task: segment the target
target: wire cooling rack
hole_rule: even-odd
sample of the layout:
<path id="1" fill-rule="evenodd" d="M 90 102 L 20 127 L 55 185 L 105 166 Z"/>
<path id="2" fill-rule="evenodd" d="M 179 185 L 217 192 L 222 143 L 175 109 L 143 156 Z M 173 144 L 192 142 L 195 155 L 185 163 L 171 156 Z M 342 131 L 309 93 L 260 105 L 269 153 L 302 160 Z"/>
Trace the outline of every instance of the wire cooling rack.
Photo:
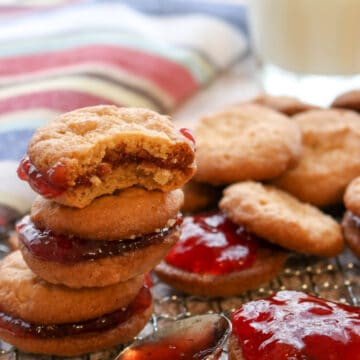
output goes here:
<path id="1" fill-rule="evenodd" d="M 154 277 L 154 285 L 152 289 L 154 300 L 154 312 L 151 319 L 139 336 L 143 337 L 171 322 L 194 315 L 210 313 L 221 313 L 228 316 L 242 304 L 250 300 L 266 297 L 279 290 L 289 289 L 306 291 L 327 299 L 360 306 L 360 263 L 347 248 L 341 255 L 335 258 L 327 259 L 296 254 L 290 256 L 281 275 L 253 291 L 247 292 L 239 296 L 222 299 L 209 299 L 197 296 L 188 296 L 177 292 Z M 23 353 L 0 341 L 0 360 L 59 360 L 62 358 L 51 356 L 42 356 Z M 112 359 L 123 347 L 117 347 L 71 359 L 82 360 L 105 360 Z M 4 257 L 9 251 L 7 244 L 7 239 L 10 229 L 3 229 L 0 233 L 0 258 Z M 227 351 L 225 347 L 220 360 L 227 360 Z"/>

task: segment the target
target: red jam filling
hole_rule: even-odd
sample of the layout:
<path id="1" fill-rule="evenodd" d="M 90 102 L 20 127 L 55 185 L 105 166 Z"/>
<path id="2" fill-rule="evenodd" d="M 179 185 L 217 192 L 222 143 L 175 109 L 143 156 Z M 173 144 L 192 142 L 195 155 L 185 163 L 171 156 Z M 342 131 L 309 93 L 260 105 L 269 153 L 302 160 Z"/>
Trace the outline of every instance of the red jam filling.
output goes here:
<path id="1" fill-rule="evenodd" d="M 192 143 L 193 147 L 195 147 L 195 139 L 193 135 L 193 132 L 189 129 L 185 128 L 181 128 L 180 131 L 180 133 Z"/>
<path id="2" fill-rule="evenodd" d="M 46 174 L 41 174 L 31 162 L 27 154 L 22 159 L 17 170 L 18 177 L 22 180 L 27 181 L 34 191 L 47 198 L 53 198 L 62 194 L 67 188 L 65 166 L 61 163 L 56 164 L 56 165 L 48 170 Z"/>
<path id="3" fill-rule="evenodd" d="M 267 299 L 250 302 L 244 305 L 234 313 L 232 318 L 233 332 L 237 337 L 245 360 L 281 360 L 285 359 L 300 360 L 360 360 L 360 308 L 348 306 L 327 301 L 297 291 L 281 291 Z"/>
<path id="4" fill-rule="evenodd" d="M 206 214 L 185 217 L 181 226 L 182 232 L 180 239 L 167 256 L 166 262 L 178 268 L 191 272 L 205 274 L 219 275 L 241 270 L 251 267 L 255 260 L 258 246 L 258 240 L 252 235 L 246 232 L 244 228 L 236 225 L 228 219 L 220 211 Z"/>
<path id="5" fill-rule="evenodd" d="M 92 260 L 112 256 L 122 255 L 128 252 L 143 248 L 150 245 L 161 243 L 166 235 L 167 235 L 181 223 L 181 217 L 178 217 L 177 222 L 172 228 L 163 228 L 160 232 L 145 235 L 132 240 L 106 241 L 82 239 L 75 236 L 56 234 L 50 230 L 41 230 L 35 227 L 29 216 L 25 216 L 17 225 L 16 229 L 20 240 L 31 253 L 35 257 L 48 261 L 52 261 L 62 263 L 73 263 L 81 261 Z"/>
<path id="6" fill-rule="evenodd" d="M 151 305 L 152 298 L 149 289 L 144 286 L 133 301 L 128 307 L 120 309 L 112 313 L 93 319 L 81 322 L 70 324 L 37 324 L 29 323 L 21 319 L 14 318 L 0 311 L 0 327 L 15 336 L 24 337 L 47 338 L 59 338 L 69 336 L 74 336 L 88 333 L 105 331 L 113 328 L 128 320 L 131 317 L 137 313 L 141 313 Z"/>

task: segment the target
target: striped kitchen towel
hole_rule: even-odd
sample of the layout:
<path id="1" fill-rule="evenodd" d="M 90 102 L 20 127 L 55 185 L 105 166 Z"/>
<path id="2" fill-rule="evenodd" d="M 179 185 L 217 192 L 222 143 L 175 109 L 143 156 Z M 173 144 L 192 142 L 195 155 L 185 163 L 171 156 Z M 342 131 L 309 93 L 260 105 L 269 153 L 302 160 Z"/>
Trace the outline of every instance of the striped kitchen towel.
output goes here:
<path id="1" fill-rule="evenodd" d="M 100 104 L 115 104 L 121 106 L 134 106 L 151 108 L 163 113 L 169 113 L 188 97 L 211 81 L 220 72 L 228 67 L 247 51 L 246 36 L 242 30 L 214 16 L 198 13 L 155 15 L 144 14 L 119 2 L 109 1 L 86 1 L 54 0 L 51 6 L 38 6 L 36 1 L 29 1 L 24 5 L 0 7 L 0 203 L 14 208 L 21 213 L 27 211 L 34 195 L 27 185 L 16 178 L 16 170 L 18 162 L 24 153 L 29 139 L 36 128 L 44 124 L 59 113 L 86 106 Z"/>

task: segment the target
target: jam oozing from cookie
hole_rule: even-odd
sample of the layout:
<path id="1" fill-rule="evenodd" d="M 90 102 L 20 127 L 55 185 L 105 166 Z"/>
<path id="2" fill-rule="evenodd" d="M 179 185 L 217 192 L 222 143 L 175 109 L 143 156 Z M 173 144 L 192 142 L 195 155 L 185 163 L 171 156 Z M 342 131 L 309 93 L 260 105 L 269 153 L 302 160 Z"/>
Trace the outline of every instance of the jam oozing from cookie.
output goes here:
<path id="1" fill-rule="evenodd" d="M 174 226 L 170 228 L 164 228 L 159 232 L 144 235 L 140 237 L 133 239 L 114 241 L 89 240 L 67 235 L 56 234 L 50 230 L 41 230 L 35 227 L 29 216 L 25 216 L 17 225 L 16 229 L 20 240 L 31 253 L 35 257 L 48 261 L 52 261 L 62 263 L 72 263 L 89 260 L 94 260 L 110 256 L 120 255 L 155 244 L 161 243 L 166 235 L 168 235 L 178 227 L 181 222 L 181 217 L 178 218 Z"/>
<path id="2" fill-rule="evenodd" d="M 65 168 L 63 164 L 59 163 L 50 169 L 44 174 L 38 171 L 36 167 L 32 164 L 28 156 L 26 154 L 21 161 L 17 170 L 17 174 L 21 180 L 27 181 L 34 191 L 47 198 L 52 198 L 56 197 L 60 195 L 65 191 L 67 186 Z"/>
<path id="3" fill-rule="evenodd" d="M 195 137 L 194 139 L 193 133 L 190 129 L 186 128 L 181 128 L 180 131 L 180 133 L 192 143 L 192 144 L 194 148 L 196 143 L 195 141 Z"/>
<path id="4" fill-rule="evenodd" d="M 122 308 L 112 313 L 104 315 L 100 317 L 81 322 L 70 324 L 71 323 L 59 324 L 35 324 L 27 322 L 21 319 L 15 318 L 0 311 L 0 328 L 9 332 L 15 336 L 24 337 L 47 338 L 60 338 L 68 336 L 74 336 L 88 333 L 105 331 L 113 328 L 128 320 L 131 317 L 146 310 L 151 305 L 152 299 L 151 294 L 148 288 L 143 287 L 133 301 L 126 308 Z"/>
<path id="5" fill-rule="evenodd" d="M 238 226 L 233 223 L 221 212 L 213 212 L 213 213 L 198 215 L 191 217 L 185 217 L 181 226 L 182 232 L 179 242 L 174 246 L 166 258 L 166 262 L 178 268 L 191 272 L 205 274 L 219 275 L 231 272 L 242 270 L 251 266 L 256 259 L 256 255 L 258 246 L 258 239 L 254 236 L 246 232 L 244 228 Z"/>
<path id="6" fill-rule="evenodd" d="M 283 360 L 287 359 L 302 360 L 360 360 L 360 308 L 338 304 L 314 297 L 301 292 L 291 291 L 281 291 L 267 299 L 249 302 L 234 313 L 232 318 L 233 332 L 237 337 L 245 360 L 268 360 L 272 359 Z"/>

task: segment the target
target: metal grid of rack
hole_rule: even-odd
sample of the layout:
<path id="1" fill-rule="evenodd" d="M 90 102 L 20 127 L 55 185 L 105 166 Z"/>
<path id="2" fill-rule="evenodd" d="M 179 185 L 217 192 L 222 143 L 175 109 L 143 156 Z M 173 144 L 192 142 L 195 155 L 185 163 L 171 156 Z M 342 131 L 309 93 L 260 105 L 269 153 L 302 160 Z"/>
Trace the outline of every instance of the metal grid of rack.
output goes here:
<path id="1" fill-rule="evenodd" d="M 222 299 L 211 299 L 195 296 L 188 296 L 177 292 L 155 278 L 152 291 L 154 296 L 154 312 L 150 321 L 139 336 L 142 337 L 156 330 L 173 321 L 194 315 L 210 313 L 221 313 L 228 316 L 242 304 L 250 300 L 266 297 L 276 291 L 285 289 L 300 290 L 312 293 L 324 298 L 354 305 L 360 305 L 360 263 L 347 248 L 341 255 L 335 258 L 327 259 L 294 254 L 290 256 L 281 275 L 260 287 L 254 291 L 250 291 L 238 296 Z M 25 354 L 0 341 L 0 360 L 59 360 L 60 357 Z M 72 358 L 78 360 L 105 360 L 112 359 L 123 347 L 116 347 L 108 350 L 90 354 L 83 357 Z M 6 240 L 8 235 L 8 229 L 0 235 L 0 258 L 4 257 L 9 251 Z M 227 359 L 226 347 L 222 353 L 221 360 Z"/>

